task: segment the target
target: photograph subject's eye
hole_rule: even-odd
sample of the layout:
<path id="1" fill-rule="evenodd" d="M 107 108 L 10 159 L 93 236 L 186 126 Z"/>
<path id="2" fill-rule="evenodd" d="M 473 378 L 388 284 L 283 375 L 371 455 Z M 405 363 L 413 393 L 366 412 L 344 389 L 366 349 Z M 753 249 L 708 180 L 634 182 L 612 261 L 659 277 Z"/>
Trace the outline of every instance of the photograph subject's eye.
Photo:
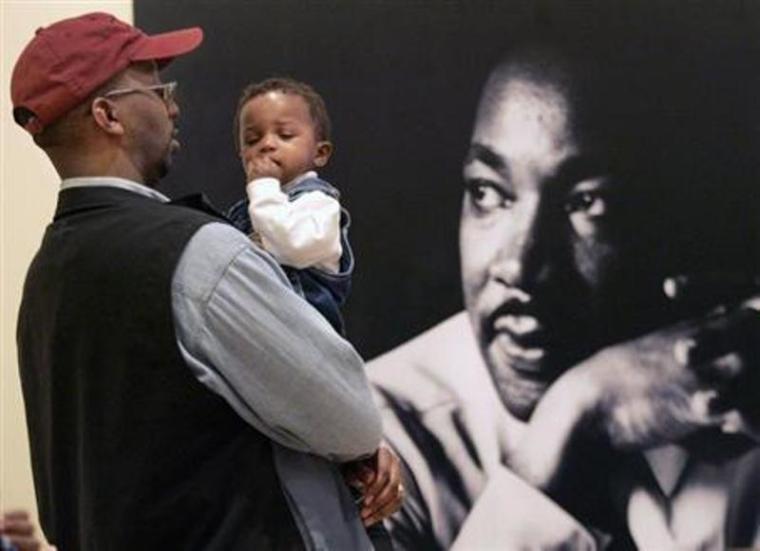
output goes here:
<path id="1" fill-rule="evenodd" d="M 565 204 L 565 210 L 568 214 L 581 213 L 589 217 L 600 217 L 606 215 L 608 208 L 607 201 L 603 194 L 597 191 L 583 191 L 572 194 Z"/>
<path id="2" fill-rule="evenodd" d="M 483 213 L 487 213 L 499 208 L 509 208 L 515 200 L 507 194 L 496 184 L 484 179 L 469 179 L 465 181 L 465 186 L 472 205 L 479 211 Z"/>

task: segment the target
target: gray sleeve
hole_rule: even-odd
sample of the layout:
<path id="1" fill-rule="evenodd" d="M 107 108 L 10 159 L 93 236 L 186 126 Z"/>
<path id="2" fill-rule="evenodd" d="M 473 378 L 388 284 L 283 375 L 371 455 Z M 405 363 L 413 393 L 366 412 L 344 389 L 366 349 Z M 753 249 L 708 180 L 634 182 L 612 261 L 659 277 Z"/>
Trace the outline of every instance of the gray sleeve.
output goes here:
<path id="1" fill-rule="evenodd" d="M 338 335 L 321 315 L 292 290 L 283 272 L 271 256 L 255 246 L 240 232 L 228 225 L 213 223 L 201 228 L 189 242 L 176 269 L 172 287 L 172 302 L 179 348 L 193 373 L 200 382 L 224 398 L 243 419 L 270 438 L 285 446 L 338 461 L 346 461 L 373 453 L 381 440 L 381 426 L 379 414 L 373 403 L 362 360 L 352 346 Z"/>

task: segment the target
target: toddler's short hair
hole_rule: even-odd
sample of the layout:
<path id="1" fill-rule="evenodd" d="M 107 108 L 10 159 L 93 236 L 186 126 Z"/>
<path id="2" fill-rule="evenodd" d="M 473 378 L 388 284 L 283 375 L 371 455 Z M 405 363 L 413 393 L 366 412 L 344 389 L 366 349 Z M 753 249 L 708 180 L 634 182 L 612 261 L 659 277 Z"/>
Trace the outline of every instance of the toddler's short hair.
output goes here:
<path id="1" fill-rule="evenodd" d="M 241 112 L 246 103 L 257 96 L 273 91 L 301 96 L 307 104 L 315 129 L 315 134 L 318 141 L 331 141 L 331 124 L 324 100 L 310 85 L 287 77 L 275 77 L 248 85 L 243 91 L 239 99 L 234 119 L 234 136 L 236 148 L 240 150 L 239 124 Z"/>

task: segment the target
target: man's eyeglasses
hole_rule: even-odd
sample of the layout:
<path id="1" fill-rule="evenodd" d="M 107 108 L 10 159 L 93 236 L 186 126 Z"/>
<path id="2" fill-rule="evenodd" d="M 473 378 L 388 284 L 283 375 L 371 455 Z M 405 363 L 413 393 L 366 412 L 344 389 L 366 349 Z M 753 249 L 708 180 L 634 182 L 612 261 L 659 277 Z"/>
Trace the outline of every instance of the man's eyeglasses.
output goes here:
<path id="1" fill-rule="evenodd" d="M 159 96 L 167 106 L 175 100 L 177 84 L 176 80 L 171 82 L 142 87 L 135 87 L 112 90 L 102 95 L 102 97 L 106 98 L 119 96 L 134 93 L 149 92 L 153 92 Z"/>

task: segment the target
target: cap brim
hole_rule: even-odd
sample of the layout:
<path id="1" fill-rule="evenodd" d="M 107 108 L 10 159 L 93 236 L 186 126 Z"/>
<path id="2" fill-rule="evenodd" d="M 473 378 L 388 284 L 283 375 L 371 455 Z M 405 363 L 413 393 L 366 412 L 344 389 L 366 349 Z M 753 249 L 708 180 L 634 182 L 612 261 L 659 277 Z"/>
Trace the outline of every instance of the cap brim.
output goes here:
<path id="1" fill-rule="evenodd" d="M 143 44 L 132 54 L 131 61 L 145 61 L 154 60 L 160 64 L 163 65 L 177 57 L 191 52 L 199 46 L 203 40 L 203 31 L 198 27 L 194 27 L 145 37 Z"/>

